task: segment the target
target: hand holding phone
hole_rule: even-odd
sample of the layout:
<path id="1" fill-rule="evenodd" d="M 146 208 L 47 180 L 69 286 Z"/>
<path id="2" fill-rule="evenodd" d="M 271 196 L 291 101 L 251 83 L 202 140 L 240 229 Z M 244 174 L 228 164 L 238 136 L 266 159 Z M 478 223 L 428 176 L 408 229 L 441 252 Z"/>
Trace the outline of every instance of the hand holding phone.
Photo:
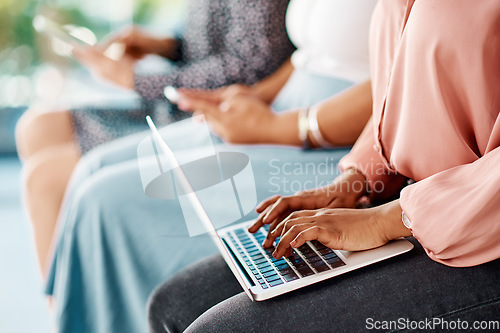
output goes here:
<path id="1" fill-rule="evenodd" d="M 33 27 L 38 32 L 57 39 L 73 47 L 86 47 L 95 46 L 97 43 L 97 39 L 94 33 L 89 29 L 85 27 L 68 25 L 61 25 L 43 15 L 36 15 L 33 21 Z M 104 49 L 103 54 L 107 57 L 113 60 L 120 60 L 125 52 L 125 45 L 118 43 L 111 43 Z"/>
<path id="2" fill-rule="evenodd" d="M 91 46 L 96 44 L 96 38 L 93 32 L 87 28 L 83 27 L 65 26 L 59 24 L 43 15 L 36 15 L 33 21 L 33 25 L 34 29 L 38 32 L 55 38 L 68 44 L 72 46 L 81 45 L 87 46 Z"/>

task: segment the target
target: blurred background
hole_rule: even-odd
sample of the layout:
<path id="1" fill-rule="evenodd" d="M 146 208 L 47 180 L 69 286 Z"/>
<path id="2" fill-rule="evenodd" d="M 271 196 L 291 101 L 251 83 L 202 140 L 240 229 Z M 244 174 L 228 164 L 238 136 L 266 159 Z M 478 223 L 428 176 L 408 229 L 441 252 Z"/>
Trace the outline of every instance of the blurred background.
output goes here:
<path id="1" fill-rule="evenodd" d="M 45 106 L 95 104 L 111 99 L 136 98 L 134 94 L 95 80 L 88 72 L 69 56 L 67 45 L 47 36 L 38 34 L 34 29 L 32 22 L 35 15 L 42 14 L 63 25 L 85 26 L 98 42 L 111 32 L 133 24 L 142 25 L 149 31 L 163 35 L 171 35 L 181 28 L 186 9 L 185 1 L 177 0 L 0 0 L 0 332 L 50 332 L 51 321 L 47 303 L 43 295 L 43 283 L 36 264 L 29 223 L 22 209 L 20 188 L 21 164 L 15 152 L 14 131 L 16 121 L 28 107 L 36 104 Z"/>

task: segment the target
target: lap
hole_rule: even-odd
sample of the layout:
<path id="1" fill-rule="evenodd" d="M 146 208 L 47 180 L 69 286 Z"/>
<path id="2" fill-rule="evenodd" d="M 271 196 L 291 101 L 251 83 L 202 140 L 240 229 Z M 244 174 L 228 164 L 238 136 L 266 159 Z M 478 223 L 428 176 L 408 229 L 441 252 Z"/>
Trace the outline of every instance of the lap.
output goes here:
<path id="1" fill-rule="evenodd" d="M 148 129 L 128 136 L 105 143 L 87 152 L 82 158 L 74 172 L 70 186 L 70 190 L 80 185 L 92 175 L 103 169 L 114 166 L 121 167 L 118 165 L 124 163 L 135 162 L 139 158 L 148 158 L 154 151 L 138 153 L 138 147 L 142 141 L 152 133 Z M 203 147 L 203 138 L 200 138 L 197 124 L 188 119 L 165 127 L 159 130 L 163 137 L 172 147 L 176 151 L 188 150 L 195 147 Z"/>
<path id="2" fill-rule="evenodd" d="M 154 326 L 159 320 L 174 331 L 188 327 L 187 331 L 256 331 L 274 331 L 286 328 L 291 331 L 365 331 L 370 323 L 377 321 L 396 321 L 402 318 L 416 321 L 435 318 L 446 320 L 467 320 L 472 325 L 473 320 L 497 320 L 500 307 L 500 289 L 497 283 L 500 273 L 500 261 L 498 260 L 475 267 L 465 268 L 453 268 L 434 262 L 426 256 L 420 245 L 414 240 L 416 248 L 411 252 L 389 260 L 262 302 L 253 302 L 237 288 L 238 284 L 220 257 L 211 258 L 210 262 L 200 263 L 183 272 L 157 290 L 151 301 L 150 316 Z M 198 308 L 188 306 L 195 298 Z M 189 286 L 189 296 L 181 294 Z M 223 288 L 227 291 L 211 291 Z M 197 318 L 194 322 L 190 322 L 191 318 Z"/>

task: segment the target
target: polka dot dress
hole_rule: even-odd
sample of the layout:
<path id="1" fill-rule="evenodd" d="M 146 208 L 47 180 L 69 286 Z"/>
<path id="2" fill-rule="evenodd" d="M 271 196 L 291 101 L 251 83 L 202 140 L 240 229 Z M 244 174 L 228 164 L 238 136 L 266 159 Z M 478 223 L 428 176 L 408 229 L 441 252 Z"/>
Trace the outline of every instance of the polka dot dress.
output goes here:
<path id="1" fill-rule="evenodd" d="M 75 132 L 83 153 L 100 144 L 147 128 L 144 118 L 149 113 L 159 126 L 188 117 L 185 113 L 179 111 L 164 98 L 163 91 L 165 86 L 207 89 L 211 89 L 234 83 L 253 84 L 273 73 L 293 53 L 293 47 L 286 34 L 285 25 L 285 16 L 288 0 L 189 0 L 187 29 L 179 40 L 178 59 L 160 73 L 146 74 L 135 72 L 135 89 L 143 100 L 137 105 L 125 104 L 106 107 L 83 107 L 72 111 Z"/>

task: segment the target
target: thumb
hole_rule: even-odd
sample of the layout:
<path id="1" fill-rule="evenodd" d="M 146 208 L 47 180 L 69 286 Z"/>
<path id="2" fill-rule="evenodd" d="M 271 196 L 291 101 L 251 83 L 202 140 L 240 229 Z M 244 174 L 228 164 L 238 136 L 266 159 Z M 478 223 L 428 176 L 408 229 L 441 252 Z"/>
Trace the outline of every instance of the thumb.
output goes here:
<path id="1" fill-rule="evenodd" d="M 217 117 L 222 112 L 220 112 L 218 104 L 199 98 L 191 98 L 187 97 L 183 94 L 181 99 L 178 104 L 178 108 L 183 111 L 190 112 L 195 112 L 211 116 L 212 117 Z"/>
<path id="2" fill-rule="evenodd" d="M 133 33 L 133 26 L 131 27 L 127 27 L 123 29 L 116 31 L 112 32 L 105 37 L 104 38 L 98 45 L 100 49 L 104 51 L 105 50 L 110 46 L 115 43 L 127 43 Z"/>
<path id="3" fill-rule="evenodd" d="M 90 46 L 81 46 L 77 45 L 72 49 L 72 54 L 78 61 L 87 66 L 93 66 L 97 65 L 103 61 L 104 55 L 94 47 Z"/>
<path id="4" fill-rule="evenodd" d="M 178 89 L 179 93 L 188 98 L 190 98 L 203 99 L 217 104 L 221 102 L 221 91 L 219 87 L 219 89 L 211 90 L 206 90 L 192 89 L 180 88 Z"/>

